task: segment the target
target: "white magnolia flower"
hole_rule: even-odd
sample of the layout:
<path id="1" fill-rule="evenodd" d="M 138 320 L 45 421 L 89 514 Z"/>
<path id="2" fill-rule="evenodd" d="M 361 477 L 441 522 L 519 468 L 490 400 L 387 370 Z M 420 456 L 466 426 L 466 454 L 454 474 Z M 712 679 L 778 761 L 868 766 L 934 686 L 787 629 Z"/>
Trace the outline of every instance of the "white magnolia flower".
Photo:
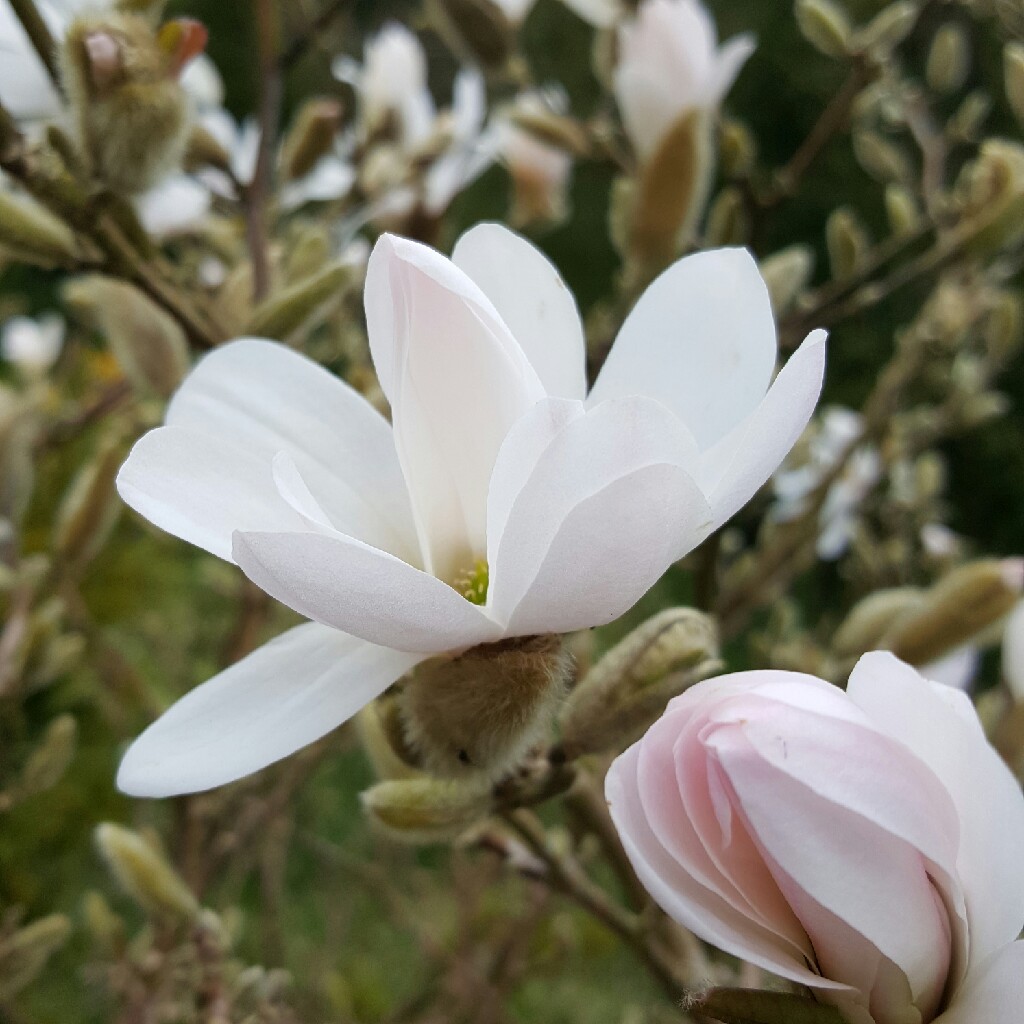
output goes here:
<path id="1" fill-rule="evenodd" d="M 780 471 L 772 480 L 776 502 L 770 515 L 779 522 L 788 522 L 802 513 L 810 496 L 833 470 L 838 461 L 863 432 L 863 420 L 857 412 L 840 407 L 831 407 L 823 411 L 819 424 L 809 443 L 806 462 L 798 466 Z M 881 456 L 873 445 L 862 445 L 852 453 L 843 472 L 830 488 L 819 514 L 819 534 L 816 546 L 819 558 L 830 561 L 837 559 L 845 553 L 852 538 L 858 509 L 882 476 Z"/>
<path id="2" fill-rule="evenodd" d="M 664 136 L 684 114 L 694 109 L 716 110 L 756 45 L 750 34 L 738 35 L 719 49 L 715 24 L 699 0 L 643 0 L 634 17 L 627 18 L 617 26 L 618 56 L 613 79 L 614 92 L 626 130 L 641 161 L 651 156 Z"/>
<path id="3" fill-rule="evenodd" d="M 16 366 L 23 372 L 34 375 L 42 374 L 51 368 L 58 358 L 63 347 L 65 335 L 65 324 L 63 318 L 56 314 L 47 314 L 35 319 L 24 316 L 14 316 L 6 320 L 0 328 L 0 355 L 6 361 Z"/>
<path id="4" fill-rule="evenodd" d="M 768 292 L 749 253 L 741 250 L 709 251 L 678 261 L 648 288 L 625 323 L 593 388 L 586 392 L 584 334 L 573 298 L 551 263 L 525 240 L 498 225 L 480 225 L 461 237 L 450 260 L 419 243 L 384 235 L 368 261 L 365 299 L 371 354 L 394 421 L 389 425 L 359 394 L 304 357 L 281 345 L 248 338 L 217 349 L 198 364 L 169 404 L 165 424 L 138 441 L 117 479 L 123 499 L 156 525 L 238 565 L 264 591 L 313 621 L 294 628 L 184 697 L 136 741 L 122 763 L 118 784 L 129 793 L 154 796 L 206 789 L 256 771 L 328 733 L 422 660 L 506 637 L 564 633 L 613 621 L 631 607 L 666 570 L 736 512 L 766 480 L 798 437 L 815 407 L 824 368 L 824 331 L 812 334 L 771 384 L 777 348 Z"/>

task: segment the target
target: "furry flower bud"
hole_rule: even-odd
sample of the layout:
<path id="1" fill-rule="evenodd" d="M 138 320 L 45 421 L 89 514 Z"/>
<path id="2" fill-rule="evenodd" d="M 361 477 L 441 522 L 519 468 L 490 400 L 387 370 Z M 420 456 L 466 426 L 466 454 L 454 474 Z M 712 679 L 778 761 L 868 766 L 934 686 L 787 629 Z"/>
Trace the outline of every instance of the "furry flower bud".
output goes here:
<path id="1" fill-rule="evenodd" d="M 364 792 L 361 797 L 364 809 L 371 820 L 393 837 L 406 842 L 421 843 L 440 842 L 453 839 L 488 815 L 493 807 L 489 788 L 452 780 L 428 779 L 385 780 Z"/>

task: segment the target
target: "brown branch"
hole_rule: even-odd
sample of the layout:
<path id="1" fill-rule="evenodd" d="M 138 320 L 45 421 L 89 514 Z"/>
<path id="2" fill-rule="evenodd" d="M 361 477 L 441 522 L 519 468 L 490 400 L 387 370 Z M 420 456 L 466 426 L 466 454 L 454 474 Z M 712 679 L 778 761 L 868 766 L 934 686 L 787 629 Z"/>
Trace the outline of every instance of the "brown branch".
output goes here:
<path id="1" fill-rule="evenodd" d="M 57 88 L 62 88 L 56 58 L 56 45 L 47 25 L 39 13 L 33 0 L 9 0 L 31 43 Z"/>

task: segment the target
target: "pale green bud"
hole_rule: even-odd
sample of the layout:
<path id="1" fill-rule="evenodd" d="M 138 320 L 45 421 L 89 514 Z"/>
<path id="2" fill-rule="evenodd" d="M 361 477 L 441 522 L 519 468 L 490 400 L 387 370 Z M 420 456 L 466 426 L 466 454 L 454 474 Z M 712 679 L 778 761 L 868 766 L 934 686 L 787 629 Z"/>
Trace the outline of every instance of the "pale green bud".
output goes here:
<path id="1" fill-rule="evenodd" d="M 1024 332 L 1024 310 L 1020 296 L 1011 292 L 1000 292 L 996 298 L 983 323 L 982 336 L 988 353 L 997 365 L 1003 365 L 1019 350 Z"/>
<path id="2" fill-rule="evenodd" d="M 420 779 L 391 780 L 378 783 L 361 795 L 363 807 L 371 821 L 393 837 L 406 842 L 419 843 L 451 841 L 490 815 L 493 805 L 489 787 L 459 781 L 425 778 Z"/>
<path id="3" fill-rule="evenodd" d="M 719 134 L 719 157 L 724 174 L 731 178 L 742 178 L 747 176 L 753 171 L 757 158 L 757 142 L 749 127 L 741 121 L 728 117 L 722 123 Z"/>
<path id="4" fill-rule="evenodd" d="M 282 269 L 282 274 L 286 284 L 291 285 L 306 281 L 321 272 L 329 262 L 332 252 L 332 244 L 329 232 L 325 225 L 302 222 L 297 233 L 290 241 Z"/>
<path id="5" fill-rule="evenodd" d="M 124 922 L 113 910 L 103 895 L 95 890 L 91 890 L 85 894 L 82 904 L 84 922 L 92 939 L 105 953 L 119 949 L 124 943 L 126 931 Z"/>
<path id="6" fill-rule="evenodd" d="M 852 138 L 854 153 L 861 167 L 876 180 L 883 183 L 898 182 L 906 182 L 913 179 L 914 171 L 909 157 L 906 152 L 897 145 L 885 139 L 876 132 L 862 129 L 853 131 Z"/>
<path id="7" fill-rule="evenodd" d="M 115 480 L 124 458 L 124 450 L 119 440 L 108 440 L 93 459 L 86 463 L 72 480 L 58 510 L 54 534 L 54 551 L 64 563 L 79 568 L 90 561 L 99 551 L 109 537 L 118 519 L 122 505 L 116 493 Z"/>
<path id="8" fill-rule="evenodd" d="M 0 188 L 0 248 L 16 259 L 47 267 L 62 266 L 75 263 L 81 257 L 81 250 L 71 229 L 33 200 L 14 195 L 5 188 Z"/>
<path id="9" fill-rule="evenodd" d="M 36 920 L 21 928 L 0 942 L 0 1003 L 7 1003 L 34 981 L 45 967 L 51 956 L 67 942 L 72 930 L 70 919 L 60 914 L 54 914 Z"/>
<path id="10" fill-rule="evenodd" d="M 832 649 L 841 657 L 855 657 L 879 646 L 883 637 L 892 627 L 893 621 L 922 606 L 924 602 L 924 590 L 916 587 L 903 587 L 878 591 L 860 600 L 851 610 L 833 635 Z"/>
<path id="11" fill-rule="evenodd" d="M 40 743 L 31 754 L 22 769 L 18 783 L 19 794 L 22 798 L 47 791 L 57 784 L 64 775 L 75 754 L 77 745 L 77 723 L 71 715 L 65 714 L 59 716 L 49 724 Z"/>
<path id="12" fill-rule="evenodd" d="M 194 896 L 161 852 L 136 832 L 112 823 L 104 823 L 97 827 L 94 834 L 97 846 L 113 875 L 127 895 L 148 913 L 186 921 L 193 921 L 199 913 L 199 906 Z"/>
<path id="13" fill-rule="evenodd" d="M 139 391 L 169 397 L 175 390 L 189 368 L 189 353 L 186 335 L 176 320 L 133 285 L 97 273 L 71 280 L 64 288 L 64 297 L 66 302 L 104 335 L 114 356 L 129 382 Z"/>
<path id="14" fill-rule="evenodd" d="M 332 151 L 336 135 L 341 125 L 343 110 L 341 103 L 335 99 L 315 98 L 304 103 L 296 116 L 295 122 L 284 141 L 281 158 L 281 169 L 284 180 L 295 180 L 303 177 L 311 171 L 321 159 Z"/>
<path id="15" fill-rule="evenodd" d="M 800 294 L 808 285 L 814 266 L 814 253 L 809 245 L 795 244 L 768 256 L 760 265 L 761 274 L 769 291 L 773 311 L 777 317 L 789 310 Z"/>
<path id="16" fill-rule="evenodd" d="M 857 49 L 864 51 L 877 51 L 884 53 L 892 50 L 904 41 L 916 25 L 920 10 L 920 5 L 912 0 L 898 0 L 885 8 L 858 32 L 856 41 Z"/>
<path id="17" fill-rule="evenodd" d="M 345 287 L 352 282 L 353 272 L 351 267 L 340 262 L 327 267 L 314 275 L 273 293 L 253 310 L 244 333 L 281 340 L 285 340 L 308 324 L 324 311 L 325 307 L 343 298 Z"/>
<path id="18" fill-rule="evenodd" d="M 798 27 L 808 42 L 823 54 L 835 58 L 849 55 L 852 36 L 852 26 L 844 9 L 832 0 L 796 0 L 794 10 Z"/>
<path id="19" fill-rule="evenodd" d="M 621 749 L 642 732 L 662 711 L 669 700 L 692 684 L 721 670 L 716 625 L 710 617 L 691 608 L 672 608 L 664 611 L 637 628 L 603 656 L 572 691 L 559 718 L 564 746 L 568 758 L 609 749 Z"/>
<path id="20" fill-rule="evenodd" d="M 978 138 L 991 111 L 992 100 L 986 92 L 979 89 L 971 92 L 966 96 L 949 122 L 948 129 L 951 138 L 964 142 L 973 142 Z"/>
<path id="21" fill-rule="evenodd" d="M 1010 106 L 1018 121 L 1024 126 L 1024 43 L 1013 41 L 1007 44 L 1003 53 L 1005 91 Z"/>
<path id="22" fill-rule="evenodd" d="M 903 236 L 913 233 L 921 223 L 921 213 L 914 195 L 905 187 L 895 184 L 891 184 L 886 187 L 884 198 L 887 217 L 893 234 L 897 236 Z"/>
<path id="23" fill-rule="evenodd" d="M 988 139 L 981 145 L 978 157 L 964 168 L 957 182 L 956 190 L 963 218 L 962 230 L 970 236 L 969 246 L 974 252 L 986 254 L 1016 242 L 1024 233 L 1024 148 L 1018 142 L 1002 139 Z"/>
<path id="24" fill-rule="evenodd" d="M 706 244 L 710 247 L 732 246 L 743 245 L 748 239 L 750 228 L 750 220 L 742 192 L 735 187 L 727 186 L 718 195 L 713 202 L 709 211 L 705 233 Z"/>
<path id="25" fill-rule="evenodd" d="M 944 93 L 952 93 L 958 91 L 964 85 L 970 70 L 970 42 L 964 30 L 958 23 L 948 23 L 939 28 L 932 42 L 926 63 L 926 79 L 931 88 Z"/>
<path id="26" fill-rule="evenodd" d="M 829 217 L 826 226 L 826 239 L 833 278 L 838 280 L 854 275 L 863 264 L 870 248 L 870 242 L 866 231 L 856 213 L 848 208 L 838 208 Z"/>

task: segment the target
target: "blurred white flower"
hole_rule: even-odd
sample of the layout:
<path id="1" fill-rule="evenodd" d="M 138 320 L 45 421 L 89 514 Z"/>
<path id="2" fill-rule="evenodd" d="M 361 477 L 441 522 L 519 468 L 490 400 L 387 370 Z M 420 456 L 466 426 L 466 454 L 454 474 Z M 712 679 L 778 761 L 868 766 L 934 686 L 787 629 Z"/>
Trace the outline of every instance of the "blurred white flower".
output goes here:
<path id="1" fill-rule="evenodd" d="M 309 173 L 300 178 L 286 183 L 280 190 L 279 200 L 283 209 L 290 210 L 309 202 L 324 202 L 342 198 L 350 191 L 356 180 L 356 171 L 352 164 L 339 155 L 327 154 L 318 161 Z"/>
<path id="2" fill-rule="evenodd" d="M 661 140 L 681 117 L 693 109 L 715 111 L 756 46 L 750 34 L 738 35 L 719 48 L 714 21 L 699 0 L 643 0 L 634 16 L 623 19 L 617 27 L 618 53 L 612 84 L 625 129 L 642 163 L 656 151 Z"/>
<path id="3" fill-rule="evenodd" d="M 775 502 L 770 515 L 777 521 L 786 523 L 803 513 L 809 497 L 832 471 L 841 457 L 863 432 L 863 424 L 859 413 L 840 407 L 829 407 L 823 411 L 808 445 L 806 460 L 801 465 L 778 472 L 773 479 Z M 831 485 L 819 514 L 818 556 L 824 560 L 836 560 L 845 553 L 852 538 L 860 506 L 881 477 L 882 467 L 878 451 L 873 445 L 862 445 L 852 453 L 843 472 Z"/>
<path id="4" fill-rule="evenodd" d="M 494 120 L 495 142 L 497 150 L 512 179 L 514 191 L 514 205 L 511 220 L 517 224 L 554 220 L 564 215 L 566 208 L 566 194 L 572 167 L 572 156 L 565 150 L 544 142 L 515 122 L 515 114 L 541 115 L 564 110 L 564 94 L 551 95 L 548 91 L 530 91 L 518 95 L 512 109 L 501 112 Z"/>
<path id="5" fill-rule="evenodd" d="M 53 366 L 59 356 L 63 346 L 65 334 L 65 324 L 63 318 L 56 314 L 46 314 L 36 319 L 24 316 L 14 316 L 6 320 L 0 328 L 0 356 L 26 374 L 33 375 L 43 374 Z"/>
<path id="6" fill-rule="evenodd" d="M 212 198 L 209 188 L 192 176 L 182 173 L 176 173 L 167 177 L 156 186 L 135 200 L 136 211 L 144 227 L 154 236 L 165 237 L 189 232 L 201 226 L 210 211 Z"/>
<path id="7" fill-rule="evenodd" d="M 450 260 L 420 243 L 382 235 L 368 262 L 365 299 L 371 354 L 393 417 L 391 425 L 351 388 L 287 347 L 251 338 L 220 347 L 199 363 L 169 404 L 165 423 L 135 445 L 117 480 L 123 500 L 155 524 L 237 565 L 265 591 L 309 619 L 187 695 L 138 739 L 123 760 L 118 784 L 129 793 L 154 796 L 211 788 L 257 770 L 328 733 L 422 660 L 508 637 L 564 633 L 612 621 L 630 608 L 669 567 L 733 515 L 767 479 L 799 436 L 816 404 L 824 368 L 824 332 L 812 333 L 771 383 L 778 349 L 769 296 L 752 257 L 743 250 L 709 251 L 680 260 L 650 285 L 627 319 L 592 389 L 586 389 L 584 333 L 574 300 L 554 267 L 528 242 L 499 225 L 478 225 L 460 239 Z"/>

